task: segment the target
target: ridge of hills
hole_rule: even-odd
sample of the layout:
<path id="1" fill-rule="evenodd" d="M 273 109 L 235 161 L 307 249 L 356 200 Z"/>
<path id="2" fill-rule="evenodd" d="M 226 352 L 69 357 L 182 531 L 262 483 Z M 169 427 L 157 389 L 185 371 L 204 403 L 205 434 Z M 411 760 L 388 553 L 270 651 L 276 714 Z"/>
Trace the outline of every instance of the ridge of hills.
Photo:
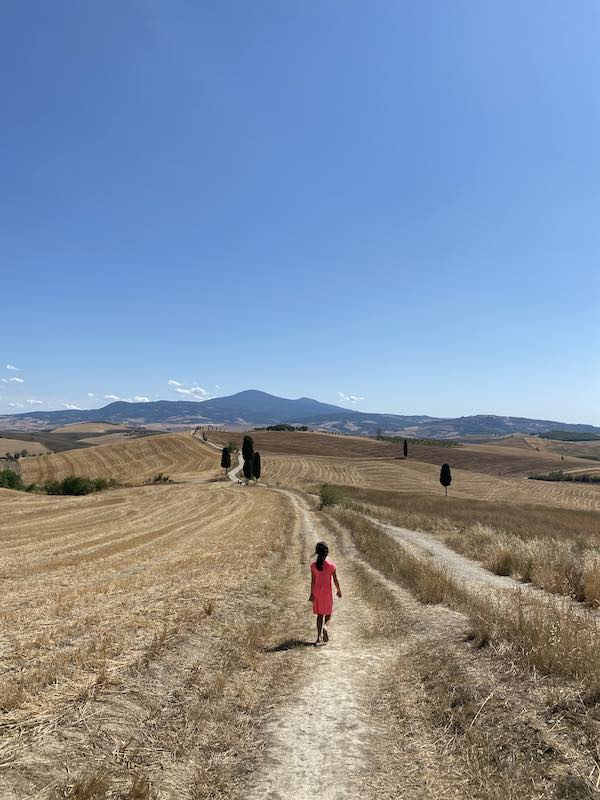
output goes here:
<path id="1" fill-rule="evenodd" d="M 114 424 L 175 426 L 212 424 L 232 428 L 249 428 L 280 423 L 306 425 L 310 428 L 362 435 L 375 435 L 379 430 L 388 435 L 401 435 L 428 438 L 452 438 L 470 436 L 504 436 L 516 433 L 538 434 L 557 429 L 582 433 L 600 433 L 600 427 L 546 420 L 494 415 L 476 415 L 453 418 L 443 418 L 424 415 L 402 415 L 365 412 L 324 403 L 307 397 L 295 399 L 282 398 L 259 390 L 246 390 L 229 396 L 198 401 L 176 401 L 164 400 L 140 403 L 117 401 L 98 409 L 33 412 L 0 416 L 0 428 L 16 430 L 38 430 L 85 422 L 109 422 Z"/>

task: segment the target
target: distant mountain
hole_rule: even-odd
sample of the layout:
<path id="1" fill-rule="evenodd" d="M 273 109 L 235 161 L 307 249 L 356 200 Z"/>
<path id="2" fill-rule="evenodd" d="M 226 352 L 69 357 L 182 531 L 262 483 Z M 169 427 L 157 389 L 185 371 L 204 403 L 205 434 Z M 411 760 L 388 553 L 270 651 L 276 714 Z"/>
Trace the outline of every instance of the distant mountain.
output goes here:
<path id="1" fill-rule="evenodd" d="M 307 397 L 296 399 L 281 398 L 258 390 L 246 390 L 230 396 L 202 401 L 161 401 L 141 403 L 118 401 L 99 409 L 40 412 L 0 416 L 0 428 L 9 429 L 32 430 L 57 427 L 74 423 L 104 421 L 112 423 L 142 425 L 157 424 L 165 426 L 207 424 L 241 427 L 266 426 L 282 422 L 341 432 L 374 435 L 379 429 L 386 434 L 404 435 L 431 438 L 450 438 L 474 435 L 480 436 L 503 435 L 514 433 L 542 433 L 553 430 L 600 434 L 600 428 L 589 425 L 573 424 L 555 421 L 488 415 L 477 415 L 449 419 L 421 415 L 409 416 L 362 412 L 320 402 Z"/>

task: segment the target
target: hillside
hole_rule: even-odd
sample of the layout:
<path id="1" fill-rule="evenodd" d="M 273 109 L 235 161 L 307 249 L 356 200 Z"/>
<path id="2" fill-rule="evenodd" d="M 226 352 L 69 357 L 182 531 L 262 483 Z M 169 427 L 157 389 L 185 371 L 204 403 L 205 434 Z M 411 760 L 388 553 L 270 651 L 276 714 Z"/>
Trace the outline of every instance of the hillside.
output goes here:
<path id="1" fill-rule="evenodd" d="M 112 478 L 120 482 L 140 484 L 160 472 L 168 474 L 171 479 L 206 479 L 217 475 L 219 461 L 217 452 L 188 434 L 167 434 L 130 440 L 113 444 L 106 444 L 30 458 L 20 462 L 21 475 L 26 483 L 42 483 L 49 480 L 60 480 L 69 475 Z"/>
<path id="2" fill-rule="evenodd" d="M 516 433 L 537 434 L 556 429 L 581 433 L 600 433 L 600 428 L 589 425 L 575 424 L 546 420 L 490 415 L 478 415 L 447 419 L 420 415 L 400 415 L 364 412 L 319 402 L 310 398 L 288 399 L 255 390 L 246 390 L 230 396 L 200 401 L 159 401 L 142 403 L 114 402 L 100 409 L 35 412 L 0 417 L 0 427 L 19 431 L 70 426 L 75 424 L 101 422 L 107 425 L 152 425 L 161 424 L 167 426 L 218 425 L 230 428 L 244 429 L 283 422 L 340 432 L 374 436 L 380 429 L 383 433 L 428 438 L 454 438 L 466 436 L 503 436 Z"/>

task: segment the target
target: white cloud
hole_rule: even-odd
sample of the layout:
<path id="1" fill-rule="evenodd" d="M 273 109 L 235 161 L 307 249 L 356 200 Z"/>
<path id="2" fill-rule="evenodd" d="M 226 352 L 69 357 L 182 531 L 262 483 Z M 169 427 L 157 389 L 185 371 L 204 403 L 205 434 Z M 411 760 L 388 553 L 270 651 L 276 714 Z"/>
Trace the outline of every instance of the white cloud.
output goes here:
<path id="1" fill-rule="evenodd" d="M 23 404 L 22 404 L 18 402 L 11 402 L 8 404 L 10 407 L 17 408 L 23 408 Z"/>
<path id="2" fill-rule="evenodd" d="M 143 403 L 150 402 L 149 398 L 145 396 L 134 396 L 133 401 L 139 403 Z"/>
<path id="3" fill-rule="evenodd" d="M 169 380 L 168 381 L 168 385 L 178 387 L 182 385 L 181 383 L 175 380 L 171 379 Z"/>
<path id="4" fill-rule="evenodd" d="M 351 394 L 352 395 L 348 395 L 342 392 L 338 392 L 340 399 L 344 402 L 354 403 L 362 401 L 365 399 L 364 397 Z"/>
<path id="5" fill-rule="evenodd" d="M 77 406 L 72 404 L 64 403 L 63 402 L 63 407 L 68 410 L 82 410 Z"/>
<path id="6" fill-rule="evenodd" d="M 190 388 L 185 388 L 179 387 L 174 390 L 179 394 L 198 400 L 203 400 L 209 398 L 209 393 L 203 388 L 198 386 L 194 386 Z"/>
<path id="7" fill-rule="evenodd" d="M 96 397 L 95 393 L 91 392 L 88 392 L 87 395 L 89 398 L 94 399 Z"/>
<path id="8" fill-rule="evenodd" d="M 215 384 L 215 388 L 218 390 L 222 389 L 221 388 L 221 386 L 217 384 L 216 386 Z"/>
<path id="9" fill-rule="evenodd" d="M 35 399 L 27 399 L 26 402 L 27 404 L 32 405 L 42 405 L 44 404 L 43 401 Z"/>
<path id="10" fill-rule="evenodd" d="M 104 395 L 104 399 L 110 400 L 113 401 L 120 401 L 122 398 L 113 394 L 106 394 L 108 395 Z"/>
<path id="11" fill-rule="evenodd" d="M 17 367 L 11 364 L 6 364 L 5 369 L 15 371 L 20 371 L 20 368 Z"/>
<path id="12" fill-rule="evenodd" d="M 8 383 L 12 382 L 14 383 L 23 384 L 25 381 L 23 379 L 16 377 L 12 377 L 8 378 L 2 378 L 3 383 Z"/>

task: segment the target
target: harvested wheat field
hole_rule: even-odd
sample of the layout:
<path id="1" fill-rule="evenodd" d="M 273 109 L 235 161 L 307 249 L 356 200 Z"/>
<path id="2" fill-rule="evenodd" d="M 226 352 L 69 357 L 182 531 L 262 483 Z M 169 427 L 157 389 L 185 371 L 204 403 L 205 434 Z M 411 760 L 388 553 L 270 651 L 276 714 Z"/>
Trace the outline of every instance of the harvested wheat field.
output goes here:
<path id="1" fill-rule="evenodd" d="M 178 480 L 193 478 L 209 479 L 217 474 L 219 460 L 215 450 L 189 434 L 177 434 L 150 436 L 117 443 L 101 445 L 43 456 L 23 463 L 21 473 L 26 483 L 42 483 L 49 480 L 59 480 L 69 475 L 85 477 L 111 477 L 122 483 L 142 483 L 159 472 L 167 473 L 171 479 Z"/>
<path id="2" fill-rule="evenodd" d="M 357 459 L 329 458 L 314 456 L 292 456 L 271 455 L 264 457 L 264 477 L 268 482 L 314 492 L 320 483 L 329 483 L 388 489 L 400 492 L 425 492 L 435 494 L 442 492 L 439 482 L 439 466 L 412 460 Z M 560 507 L 600 510 L 600 486 L 558 482 L 535 481 L 524 478 L 499 477 L 484 473 L 457 469 L 452 467 L 453 480 L 450 492 L 457 497 L 523 503 L 537 503 Z M 451 452 L 447 460 L 452 464 Z"/>
<path id="3" fill-rule="evenodd" d="M 298 536 L 287 500 L 278 494 L 264 491 L 237 491 L 228 484 L 124 488 L 82 498 L 50 498 L 0 490 L 2 605 L 1 668 L 2 798 L 109 797 L 149 797 L 149 785 L 166 798 L 213 797 L 218 785 L 235 786 L 258 753 L 261 741 L 256 729 L 279 690 L 272 681 L 285 677 L 288 665 L 260 653 L 261 642 L 278 630 L 277 612 L 287 607 L 281 588 L 291 562 L 298 562 Z M 284 625 L 288 634 L 293 612 Z"/>
<path id="4" fill-rule="evenodd" d="M 4 456 L 5 452 L 10 454 L 19 453 L 24 449 L 28 451 L 29 454 L 35 455 L 49 452 L 48 448 L 41 443 L 36 441 L 31 441 L 0 437 L 0 456 Z"/>

